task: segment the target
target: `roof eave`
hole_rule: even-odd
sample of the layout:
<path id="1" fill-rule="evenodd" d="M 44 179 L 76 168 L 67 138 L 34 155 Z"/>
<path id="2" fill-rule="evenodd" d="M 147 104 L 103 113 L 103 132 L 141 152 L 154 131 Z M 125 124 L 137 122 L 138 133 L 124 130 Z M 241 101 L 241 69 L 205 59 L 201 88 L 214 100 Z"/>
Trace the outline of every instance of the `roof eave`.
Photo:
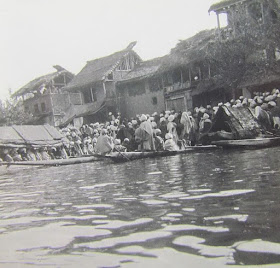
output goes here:
<path id="1" fill-rule="evenodd" d="M 215 4 L 211 5 L 208 11 L 209 13 L 213 11 L 216 12 L 225 11 L 224 9 L 230 6 L 235 5 L 239 3 L 247 1 L 248 0 L 238 0 L 234 1 L 235 0 L 231 1 L 225 1 L 219 2 Z"/>

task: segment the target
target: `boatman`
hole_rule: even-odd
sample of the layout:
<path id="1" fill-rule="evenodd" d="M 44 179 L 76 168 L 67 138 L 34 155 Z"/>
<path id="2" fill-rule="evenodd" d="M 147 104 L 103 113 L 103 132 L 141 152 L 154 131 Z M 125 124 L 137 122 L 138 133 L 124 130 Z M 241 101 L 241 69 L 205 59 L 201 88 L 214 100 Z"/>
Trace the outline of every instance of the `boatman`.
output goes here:
<path id="1" fill-rule="evenodd" d="M 114 146 L 114 145 L 111 138 L 108 135 L 108 133 L 106 129 L 102 129 L 101 134 L 98 138 L 96 144 L 95 148 L 95 152 L 100 154 L 103 155 L 104 155 L 111 152 Z"/>

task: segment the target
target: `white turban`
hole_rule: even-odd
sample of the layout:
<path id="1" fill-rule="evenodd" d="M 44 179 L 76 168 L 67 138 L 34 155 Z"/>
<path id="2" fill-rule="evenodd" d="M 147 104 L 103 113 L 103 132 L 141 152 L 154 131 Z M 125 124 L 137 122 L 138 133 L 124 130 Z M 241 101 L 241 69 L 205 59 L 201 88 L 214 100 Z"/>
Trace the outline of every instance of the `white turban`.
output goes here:
<path id="1" fill-rule="evenodd" d="M 147 116 L 143 114 L 142 114 L 140 118 L 140 121 L 146 121 L 147 120 Z"/>
<path id="2" fill-rule="evenodd" d="M 168 118 L 168 121 L 171 122 L 175 119 L 174 115 L 170 115 Z"/>

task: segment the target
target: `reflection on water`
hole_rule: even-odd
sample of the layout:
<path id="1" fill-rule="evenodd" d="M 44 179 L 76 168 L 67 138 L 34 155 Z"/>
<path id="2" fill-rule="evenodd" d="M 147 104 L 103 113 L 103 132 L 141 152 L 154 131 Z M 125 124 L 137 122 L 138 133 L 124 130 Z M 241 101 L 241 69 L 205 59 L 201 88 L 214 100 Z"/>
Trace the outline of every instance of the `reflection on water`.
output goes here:
<path id="1" fill-rule="evenodd" d="M 280 187 L 279 148 L 266 150 L 248 151 L 218 151 L 175 156 L 163 158 L 139 160 L 121 164 L 105 162 L 58 167 L 23 169 L 13 169 L 1 170 L 0 183 L 0 266 L 9 267 L 20 267 L 31 265 L 46 267 L 131 267 L 185 267 L 189 264 L 195 267 L 223 267 L 227 265 L 236 265 L 279 264 L 280 260 L 279 193 Z"/>

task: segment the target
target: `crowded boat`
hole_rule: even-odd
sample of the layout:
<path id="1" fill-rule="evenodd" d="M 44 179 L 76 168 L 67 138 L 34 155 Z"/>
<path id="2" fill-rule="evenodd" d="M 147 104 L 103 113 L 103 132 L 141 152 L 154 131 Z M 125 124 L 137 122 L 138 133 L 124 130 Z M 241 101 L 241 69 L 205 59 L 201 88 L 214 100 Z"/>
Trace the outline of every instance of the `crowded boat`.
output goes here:
<path id="1" fill-rule="evenodd" d="M 46 147 L 48 146 L 36 147 L 29 146 L 17 148 L 15 147 L 11 148 L 3 146 L 0 149 L 0 161 L 8 162 L 29 161 L 37 161 L 59 159 L 65 159 L 99 154 L 104 155 L 114 152 L 140 152 L 163 151 L 174 151 L 185 150 L 187 147 L 200 145 L 205 143 L 205 138 L 211 130 L 213 122 L 218 111 L 222 107 L 237 109 L 248 108 L 253 115 L 258 123 L 262 126 L 260 135 L 267 133 L 275 135 L 279 135 L 280 119 L 280 111 L 278 103 L 280 96 L 279 90 L 275 89 L 271 92 L 255 92 L 253 98 L 246 98 L 242 96 L 224 103 L 219 103 L 215 106 L 208 105 L 193 108 L 193 111 L 183 111 L 167 110 L 160 113 L 146 114 L 141 114 L 137 115 L 133 118 L 123 118 L 120 113 L 114 114 L 111 112 L 108 113 L 106 122 L 96 122 L 82 125 L 80 128 L 70 125 L 59 130 L 62 136 L 62 144 L 59 146 Z"/>

